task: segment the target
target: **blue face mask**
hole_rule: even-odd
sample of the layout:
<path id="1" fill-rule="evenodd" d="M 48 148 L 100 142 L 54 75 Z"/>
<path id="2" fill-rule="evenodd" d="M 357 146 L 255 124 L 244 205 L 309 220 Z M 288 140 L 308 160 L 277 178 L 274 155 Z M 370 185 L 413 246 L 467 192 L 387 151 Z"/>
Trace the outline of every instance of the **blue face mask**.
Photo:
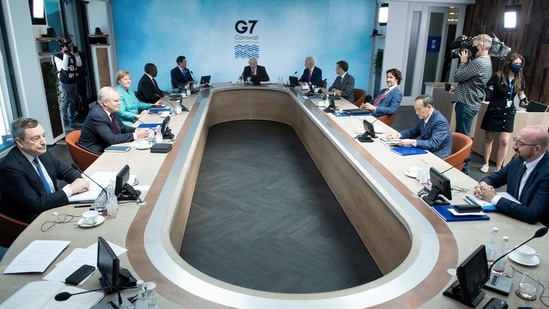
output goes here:
<path id="1" fill-rule="evenodd" d="M 512 72 L 516 73 L 520 71 L 522 67 L 522 65 L 520 64 L 510 64 L 509 67 Z"/>

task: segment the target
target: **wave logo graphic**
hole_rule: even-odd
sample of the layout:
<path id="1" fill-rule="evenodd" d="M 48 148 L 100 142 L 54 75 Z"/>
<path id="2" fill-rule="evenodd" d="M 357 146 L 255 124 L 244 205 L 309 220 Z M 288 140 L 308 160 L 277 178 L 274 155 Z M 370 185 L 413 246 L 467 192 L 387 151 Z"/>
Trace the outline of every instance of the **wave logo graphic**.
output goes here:
<path id="1" fill-rule="evenodd" d="M 259 58 L 259 46 L 256 44 L 248 45 L 247 43 L 246 45 L 238 44 L 239 45 L 235 45 L 235 59 L 247 59 L 252 57 L 257 58 Z"/>

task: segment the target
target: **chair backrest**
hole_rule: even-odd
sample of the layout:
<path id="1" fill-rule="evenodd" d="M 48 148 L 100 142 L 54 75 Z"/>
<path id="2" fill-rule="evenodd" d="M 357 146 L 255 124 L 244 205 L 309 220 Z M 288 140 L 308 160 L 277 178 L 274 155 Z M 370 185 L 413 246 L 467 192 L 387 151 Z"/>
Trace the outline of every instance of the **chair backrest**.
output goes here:
<path id="1" fill-rule="evenodd" d="M 364 102 L 365 104 L 366 92 L 366 91 L 362 89 L 356 88 L 355 87 L 353 91 L 355 100 L 354 104 L 358 107 L 360 107 Z"/>
<path id="2" fill-rule="evenodd" d="M 461 133 L 452 132 L 452 154 L 443 160 L 452 166 L 456 165 L 456 169 L 461 170 L 464 165 L 463 161 L 469 156 L 473 144 L 473 140 L 468 136 Z"/>
<path id="3" fill-rule="evenodd" d="M 396 118 L 396 111 L 394 114 L 390 115 L 384 115 L 378 118 L 379 120 L 380 121 L 384 123 L 389 126 L 392 126 L 393 123 L 395 118 Z"/>
<path id="4" fill-rule="evenodd" d="M 86 169 L 100 156 L 83 148 L 77 145 L 77 143 L 80 137 L 81 131 L 79 130 L 75 130 L 70 132 L 66 135 L 65 140 L 67 144 L 69 152 L 73 160 L 78 166 L 82 170 Z"/>
<path id="5" fill-rule="evenodd" d="M 23 222 L 10 217 L 1 213 L 0 214 L 0 246 L 8 248 L 15 240 L 19 235 L 28 225 L 28 223 Z"/>

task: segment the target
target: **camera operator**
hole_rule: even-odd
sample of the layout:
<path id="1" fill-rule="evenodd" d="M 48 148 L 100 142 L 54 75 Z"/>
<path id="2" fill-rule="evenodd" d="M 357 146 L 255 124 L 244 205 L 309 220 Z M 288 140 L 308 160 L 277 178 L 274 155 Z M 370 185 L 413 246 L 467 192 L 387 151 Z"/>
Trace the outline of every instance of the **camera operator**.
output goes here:
<path id="1" fill-rule="evenodd" d="M 492 44 L 492 38 L 486 34 L 481 34 L 474 37 L 471 46 L 467 48 L 462 48 L 459 54 L 460 62 L 454 76 L 454 81 L 458 83 L 457 87 L 451 91 L 455 105 L 456 126 L 455 131 L 469 136 L 473 119 L 478 112 L 485 96 L 484 88 L 492 74 L 492 63 L 488 53 Z M 462 170 L 465 174 L 469 174 L 469 165 L 467 161 Z"/>
<path id="2" fill-rule="evenodd" d="M 61 94 L 61 108 L 63 120 L 65 127 L 69 126 L 72 129 L 78 129 L 82 126 L 75 121 L 75 112 L 77 96 L 77 80 L 79 67 L 82 67 L 82 61 L 77 51 L 72 52 L 73 44 L 70 39 L 59 39 L 62 54 L 58 54 L 54 57 L 56 66 L 59 73 L 59 87 Z"/>

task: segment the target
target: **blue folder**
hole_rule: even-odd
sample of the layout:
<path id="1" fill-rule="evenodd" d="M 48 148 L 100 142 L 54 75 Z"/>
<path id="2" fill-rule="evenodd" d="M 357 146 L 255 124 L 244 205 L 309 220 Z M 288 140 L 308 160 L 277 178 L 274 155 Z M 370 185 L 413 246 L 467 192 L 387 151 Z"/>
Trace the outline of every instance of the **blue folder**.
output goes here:
<path id="1" fill-rule="evenodd" d="M 149 109 L 149 113 L 153 114 L 155 113 L 159 113 L 157 114 L 164 112 L 171 112 L 171 109 L 168 107 L 162 107 L 156 108 L 152 107 Z"/>
<path id="2" fill-rule="evenodd" d="M 488 220 L 490 219 L 488 215 L 484 214 L 485 215 L 464 215 L 456 216 L 452 214 L 449 210 L 449 209 L 454 207 L 454 205 L 433 205 L 432 208 L 437 215 L 447 222 L 464 221 L 469 221 Z"/>
<path id="3" fill-rule="evenodd" d="M 391 150 L 392 151 L 402 156 L 414 155 L 423 154 L 427 154 L 427 151 L 420 148 L 414 147 L 392 147 Z"/>
<path id="4" fill-rule="evenodd" d="M 156 128 L 158 126 L 162 127 L 162 123 L 140 123 L 137 128 L 144 129 L 142 128 L 152 129 Z"/>

